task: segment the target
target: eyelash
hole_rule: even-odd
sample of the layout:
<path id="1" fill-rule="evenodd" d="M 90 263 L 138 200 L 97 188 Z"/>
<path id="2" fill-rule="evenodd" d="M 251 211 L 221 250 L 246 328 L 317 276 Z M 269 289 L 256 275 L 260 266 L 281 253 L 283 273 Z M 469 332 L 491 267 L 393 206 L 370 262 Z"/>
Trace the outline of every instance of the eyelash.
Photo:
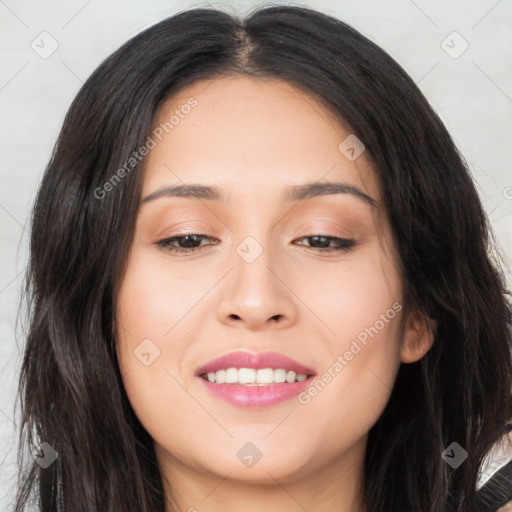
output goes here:
<path id="1" fill-rule="evenodd" d="M 330 241 L 334 241 L 337 243 L 337 247 L 333 248 L 311 248 L 321 253 L 342 252 L 348 252 L 357 244 L 354 240 L 330 236 L 321 233 L 300 238 L 297 240 L 319 238 L 324 238 Z M 188 237 L 193 237 L 212 238 L 202 234 L 190 233 L 184 233 L 186 234 L 170 237 L 156 242 L 156 245 L 172 253 L 191 253 L 195 252 L 201 248 L 201 246 L 197 247 L 189 248 L 172 247 L 172 243 Z"/>

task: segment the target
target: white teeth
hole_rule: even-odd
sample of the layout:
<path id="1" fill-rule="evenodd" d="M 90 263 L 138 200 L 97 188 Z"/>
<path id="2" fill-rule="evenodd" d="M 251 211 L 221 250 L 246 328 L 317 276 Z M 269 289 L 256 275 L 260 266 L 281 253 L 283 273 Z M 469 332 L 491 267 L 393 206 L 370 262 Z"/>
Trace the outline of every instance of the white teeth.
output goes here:
<path id="1" fill-rule="evenodd" d="M 238 370 L 235 368 L 228 368 L 226 371 L 226 375 L 225 382 L 228 383 L 238 383 Z"/>
<path id="2" fill-rule="evenodd" d="M 286 382 L 286 370 L 282 369 L 278 369 L 274 370 L 274 381 L 277 383 L 281 383 Z"/>
<path id="3" fill-rule="evenodd" d="M 257 372 L 257 383 L 260 384 L 272 384 L 274 381 L 274 370 L 270 368 L 266 368 L 264 369 L 258 369 Z"/>
<path id="4" fill-rule="evenodd" d="M 254 384 L 256 381 L 256 369 L 242 368 L 238 370 L 238 383 L 241 384 Z"/>
<path id="5" fill-rule="evenodd" d="M 245 385 L 252 386 L 259 385 L 257 386 L 267 385 L 275 383 L 286 383 L 300 382 L 306 380 L 308 376 L 303 374 L 297 374 L 293 371 L 288 371 L 284 369 L 279 369 L 265 368 L 256 370 L 251 368 L 236 368 L 232 367 L 224 370 L 219 370 L 216 372 L 211 372 L 204 374 L 209 382 L 216 383 L 224 383 Z"/>
<path id="6" fill-rule="evenodd" d="M 286 381 L 289 383 L 295 382 L 296 378 L 296 372 L 292 371 L 289 371 L 286 375 Z"/>

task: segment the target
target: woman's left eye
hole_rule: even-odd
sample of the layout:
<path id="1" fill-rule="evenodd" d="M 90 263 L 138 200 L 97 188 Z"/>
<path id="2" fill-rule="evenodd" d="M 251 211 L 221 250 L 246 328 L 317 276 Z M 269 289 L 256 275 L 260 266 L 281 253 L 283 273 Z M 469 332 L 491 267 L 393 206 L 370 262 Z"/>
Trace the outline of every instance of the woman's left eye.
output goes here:
<path id="1" fill-rule="evenodd" d="M 197 251 L 203 245 L 216 245 L 218 241 L 211 244 L 201 244 L 200 242 L 206 239 L 213 240 L 215 239 L 202 234 L 185 234 L 164 239 L 156 242 L 156 245 L 174 253 L 189 253 Z M 324 235 L 313 235 L 300 238 L 299 240 L 307 240 L 310 242 L 307 246 L 319 252 L 348 251 L 353 248 L 356 244 L 354 240 Z M 330 244 L 334 242 L 334 247 Z"/>
<path id="2" fill-rule="evenodd" d="M 348 252 L 351 248 L 352 249 L 356 244 L 355 240 L 349 239 L 318 234 L 320 235 L 315 235 L 304 237 L 298 240 L 306 239 L 310 241 L 308 246 L 316 249 L 321 252 L 344 251 Z M 334 247 L 330 246 L 331 242 L 335 243 Z M 311 247 L 313 246 L 317 245 L 317 247 Z M 313 241 L 313 244 L 310 242 Z"/>

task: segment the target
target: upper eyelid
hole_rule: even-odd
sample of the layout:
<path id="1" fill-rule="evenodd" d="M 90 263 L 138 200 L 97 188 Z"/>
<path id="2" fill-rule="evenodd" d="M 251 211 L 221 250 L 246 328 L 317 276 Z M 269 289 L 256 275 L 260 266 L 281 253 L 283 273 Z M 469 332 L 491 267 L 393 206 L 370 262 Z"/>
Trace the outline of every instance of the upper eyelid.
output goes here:
<path id="1" fill-rule="evenodd" d="M 178 233 L 158 238 L 157 242 L 159 242 L 173 239 L 177 239 L 188 236 L 199 236 L 210 239 L 218 239 L 215 236 L 204 233 L 200 231 L 192 231 L 186 232 Z M 327 231 L 313 231 L 306 234 L 294 237 L 294 240 L 298 239 L 315 237 L 316 236 L 322 236 L 330 238 L 341 239 L 348 240 L 353 238 L 352 236 L 348 236 L 330 233 L 326 230 Z"/>

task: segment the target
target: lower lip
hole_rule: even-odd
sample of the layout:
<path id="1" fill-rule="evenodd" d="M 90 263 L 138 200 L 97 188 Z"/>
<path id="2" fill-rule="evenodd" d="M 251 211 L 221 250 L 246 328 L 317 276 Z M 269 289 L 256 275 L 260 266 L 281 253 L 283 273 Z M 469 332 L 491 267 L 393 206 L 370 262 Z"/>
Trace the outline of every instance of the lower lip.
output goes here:
<path id="1" fill-rule="evenodd" d="M 212 383 L 201 377 L 199 377 L 203 382 L 207 389 L 213 396 L 231 404 L 241 407 L 251 407 L 256 408 L 270 406 L 274 405 L 289 399 L 299 394 L 311 383 L 312 377 L 308 377 L 305 381 L 290 383 L 280 383 L 262 386 L 247 386 L 236 384 L 220 384 Z"/>

